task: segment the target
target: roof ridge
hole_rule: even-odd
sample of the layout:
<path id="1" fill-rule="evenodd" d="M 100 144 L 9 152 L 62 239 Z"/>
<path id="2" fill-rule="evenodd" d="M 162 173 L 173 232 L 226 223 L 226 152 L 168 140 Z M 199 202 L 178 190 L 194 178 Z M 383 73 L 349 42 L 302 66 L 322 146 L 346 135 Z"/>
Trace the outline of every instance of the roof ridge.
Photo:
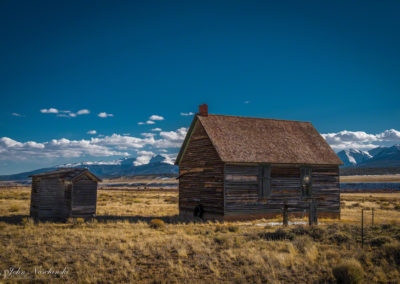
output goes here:
<path id="1" fill-rule="evenodd" d="M 240 118 L 247 119 L 251 119 L 268 120 L 279 121 L 290 122 L 307 123 L 313 124 L 309 121 L 305 121 L 293 120 L 282 119 L 268 118 L 257 117 L 241 116 L 230 115 L 212 114 L 208 114 L 208 116 L 214 116 L 229 117 Z M 202 117 L 206 117 L 204 116 L 199 116 Z"/>

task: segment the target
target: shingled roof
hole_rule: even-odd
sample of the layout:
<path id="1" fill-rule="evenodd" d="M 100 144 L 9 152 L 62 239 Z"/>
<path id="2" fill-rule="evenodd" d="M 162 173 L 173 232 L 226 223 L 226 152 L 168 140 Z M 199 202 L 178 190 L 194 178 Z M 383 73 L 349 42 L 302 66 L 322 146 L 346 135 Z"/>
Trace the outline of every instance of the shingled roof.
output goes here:
<path id="1" fill-rule="evenodd" d="M 56 177 L 67 180 L 73 180 L 78 177 L 84 174 L 86 174 L 94 180 L 98 181 L 99 182 L 102 180 L 96 176 L 89 171 L 88 169 L 84 168 L 62 168 L 52 171 L 45 172 L 38 174 L 31 175 L 28 177 L 41 177 L 39 178 L 48 177 Z"/>
<path id="2" fill-rule="evenodd" d="M 196 115 L 176 160 L 176 164 L 180 164 L 179 163 L 190 137 L 196 123 L 201 123 L 220 157 L 222 161 L 232 163 L 259 163 L 282 164 L 312 164 L 339 165 L 344 164 L 310 122 L 245 117 L 207 114 L 208 116 Z"/>

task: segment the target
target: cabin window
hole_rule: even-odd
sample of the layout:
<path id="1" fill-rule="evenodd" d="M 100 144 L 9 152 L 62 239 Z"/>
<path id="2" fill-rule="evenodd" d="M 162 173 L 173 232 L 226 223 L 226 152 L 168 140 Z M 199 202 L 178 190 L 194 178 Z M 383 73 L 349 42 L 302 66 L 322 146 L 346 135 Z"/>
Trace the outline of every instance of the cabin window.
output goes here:
<path id="1" fill-rule="evenodd" d="M 304 197 L 311 197 L 312 193 L 312 171 L 311 167 L 302 167 L 301 170 L 301 176 L 300 176 L 302 195 Z"/>
<path id="2" fill-rule="evenodd" d="M 259 198 L 266 198 L 270 196 L 271 192 L 271 167 L 267 165 L 263 165 L 259 166 Z"/>

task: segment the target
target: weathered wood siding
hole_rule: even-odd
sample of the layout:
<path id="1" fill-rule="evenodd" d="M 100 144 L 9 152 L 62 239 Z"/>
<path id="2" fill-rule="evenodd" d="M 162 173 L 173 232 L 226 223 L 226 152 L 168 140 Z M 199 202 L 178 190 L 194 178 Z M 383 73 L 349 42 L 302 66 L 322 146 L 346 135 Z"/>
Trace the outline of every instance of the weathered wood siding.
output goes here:
<path id="1" fill-rule="evenodd" d="M 225 216 L 260 217 L 268 217 L 281 214 L 284 203 L 289 204 L 289 212 L 296 213 L 302 213 L 306 210 L 298 207 L 307 208 L 309 200 L 301 194 L 300 166 L 284 166 L 272 165 L 270 179 L 271 191 L 268 198 L 260 198 L 259 175 L 259 166 L 225 165 Z M 312 166 L 312 193 L 311 198 L 316 198 L 318 205 L 318 212 L 338 217 L 340 213 L 340 198 L 338 172 L 338 166 Z"/>
<path id="2" fill-rule="evenodd" d="M 38 217 L 39 212 L 40 200 L 39 189 L 40 191 L 40 179 L 38 178 L 33 178 L 32 180 L 31 195 L 30 212 L 30 216 L 34 217 Z"/>
<path id="3" fill-rule="evenodd" d="M 186 149 L 181 160 L 179 170 L 180 177 L 179 180 L 179 207 L 181 216 L 193 216 L 193 211 L 196 206 L 200 204 L 203 206 L 205 218 L 210 218 L 222 216 L 224 212 L 224 164 L 220 159 L 201 123 L 197 122 L 193 131 Z"/>
<path id="4" fill-rule="evenodd" d="M 40 178 L 39 199 L 39 209 L 37 217 L 42 218 L 63 218 L 64 200 L 64 190 L 63 181 L 58 178 Z"/>
<path id="5" fill-rule="evenodd" d="M 95 215 L 96 211 L 97 191 L 97 182 L 90 179 L 84 174 L 79 180 L 74 181 L 72 189 L 72 206 L 71 217 L 89 217 Z"/>

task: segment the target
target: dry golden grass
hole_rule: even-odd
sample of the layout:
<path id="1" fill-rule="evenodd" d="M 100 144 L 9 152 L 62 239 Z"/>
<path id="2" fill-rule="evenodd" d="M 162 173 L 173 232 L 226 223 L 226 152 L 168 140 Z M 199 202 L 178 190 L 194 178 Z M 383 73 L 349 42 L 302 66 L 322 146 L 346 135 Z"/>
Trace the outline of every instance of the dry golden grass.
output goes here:
<path id="1" fill-rule="evenodd" d="M 363 175 L 365 176 L 359 175 L 361 176 L 341 176 L 340 178 L 340 182 L 356 183 L 359 182 L 400 182 L 400 175 Z"/>
<path id="2" fill-rule="evenodd" d="M 400 227 L 396 222 L 399 216 L 392 200 L 399 200 L 400 194 L 387 195 L 383 194 L 342 194 L 344 223 L 357 222 L 360 208 L 366 205 L 379 207 L 388 200 L 391 206 L 376 210 L 378 215 L 394 217 L 378 219 L 383 225 L 366 228 L 366 248 L 360 249 L 360 229 L 357 225 L 330 223 L 311 228 L 307 226 L 291 226 L 285 229 L 271 226 L 256 226 L 269 220 L 224 223 L 204 222 L 186 222 L 178 218 L 177 192 L 109 191 L 99 190 L 97 220 L 70 220 L 66 223 L 34 222 L 29 218 L 29 188 L 0 190 L 0 270 L 4 277 L 3 271 L 15 267 L 30 273 L 26 278 L 46 281 L 54 279 L 57 275 L 38 275 L 31 272 L 36 269 L 68 270 L 62 277 L 68 282 L 160 282 L 197 282 L 212 283 L 221 282 L 254 283 L 269 282 L 275 283 L 284 282 L 334 282 L 333 268 L 344 260 L 337 269 L 346 271 L 348 263 L 361 268 L 363 282 L 400 282 L 399 260 L 395 252 L 399 250 Z M 20 280 L 22 275 L 7 275 L 9 280 Z M 358 201 L 360 207 L 350 207 Z M 160 220 L 151 222 L 152 218 Z"/>

